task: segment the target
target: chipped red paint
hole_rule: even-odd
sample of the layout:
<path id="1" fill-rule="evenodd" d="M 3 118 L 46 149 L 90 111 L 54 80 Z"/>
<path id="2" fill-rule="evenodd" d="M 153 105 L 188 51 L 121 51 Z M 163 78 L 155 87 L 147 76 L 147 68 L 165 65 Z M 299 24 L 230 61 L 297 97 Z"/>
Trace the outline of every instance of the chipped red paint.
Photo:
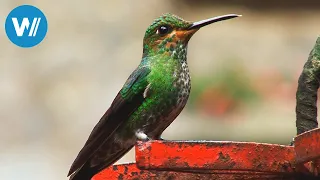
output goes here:
<path id="1" fill-rule="evenodd" d="M 296 156 L 296 163 L 298 167 L 302 170 L 307 173 L 310 173 L 316 176 L 320 175 L 320 128 L 317 128 L 303 133 L 294 138 L 294 145 Z"/>
<path id="2" fill-rule="evenodd" d="M 145 173 L 143 173 L 136 167 L 135 163 L 130 163 L 128 164 L 114 165 L 110 167 L 107 168 L 101 172 L 95 175 L 92 179 L 93 180 L 122 180 L 133 179 L 138 177 L 142 179 L 142 178 L 146 178 Z"/>
<path id="3" fill-rule="evenodd" d="M 225 142 L 203 141 L 185 141 L 181 142 L 169 141 L 153 141 L 146 143 L 138 142 L 136 149 L 136 154 L 137 166 L 142 169 L 166 169 L 170 168 L 170 170 L 227 170 L 265 172 L 289 173 L 294 171 L 293 170 L 290 165 L 294 160 L 295 153 L 293 147 L 287 146 L 257 143 L 237 142 Z"/>
<path id="4" fill-rule="evenodd" d="M 320 159 L 320 128 L 316 128 L 318 129 L 311 130 L 303 133 L 297 136 L 294 140 L 294 144 L 296 155 L 296 159 L 297 163 L 305 163 L 305 162 L 317 159 Z"/>
<path id="5" fill-rule="evenodd" d="M 197 173 L 183 172 L 167 171 L 145 170 L 139 170 L 134 163 L 127 164 L 115 165 L 106 169 L 93 177 L 92 180 L 235 180 L 233 179 L 250 180 L 256 179 L 263 180 L 295 180 L 292 176 L 281 174 L 265 174 L 250 172 L 252 173 L 246 173 L 242 172 L 238 173 Z"/>
<path id="6" fill-rule="evenodd" d="M 320 129 L 315 130 L 304 133 L 296 137 L 294 142 L 294 146 L 286 146 L 274 144 L 253 143 L 245 142 L 187 141 L 158 141 L 138 142 L 136 146 L 136 157 L 137 163 L 115 165 L 107 168 L 92 178 L 94 180 L 158 180 L 162 179 L 179 180 L 214 180 L 253 179 L 268 180 L 266 179 L 276 180 L 284 179 L 288 180 L 313 179 L 320 179 L 318 176 L 320 171 L 320 159 L 319 161 L 320 152 L 319 148 L 320 142 Z"/>

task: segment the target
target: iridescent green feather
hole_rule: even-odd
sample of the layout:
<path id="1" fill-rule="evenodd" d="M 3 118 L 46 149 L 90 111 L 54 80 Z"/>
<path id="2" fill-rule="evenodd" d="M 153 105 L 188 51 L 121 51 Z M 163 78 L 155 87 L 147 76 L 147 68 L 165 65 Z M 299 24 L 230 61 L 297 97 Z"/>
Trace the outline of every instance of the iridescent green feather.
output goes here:
<path id="1" fill-rule="evenodd" d="M 150 67 L 151 71 L 146 77 L 146 82 L 151 85 L 148 90 L 148 95 L 145 99 L 141 106 L 132 114 L 130 118 L 132 121 L 129 120 L 128 127 L 129 128 L 136 125 L 136 123 L 145 123 L 143 122 L 137 122 L 141 116 L 145 112 L 151 112 L 158 107 L 160 107 L 164 100 L 169 102 L 175 102 L 177 97 L 174 96 L 177 91 L 176 87 L 174 85 L 174 76 L 173 76 L 175 69 L 179 66 L 179 62 L 171 57 L 162 54 L 151 57 L 145 64 L 146 66 Z M 159 110 L 165 110 L 164 108 Z"/>
<path id="2" fill-rule="evenodd" d="M 154 56 L 156 52 L 158 54 L 164 51 L 165 46 L 164 46 L 167 42 L 171 42 L 173 37 L 169 37 L 163 40 L 161 44 L 159 46 L 159 51 L 155 52 L 152 51 L 153 46 L 155 41 L 159 39 L 159 37 L 156 33 L 157 29 L 162 25 L 169 25 L 173 26 L 177 29 L 183 29 L 189 27 L 192 23 L 193 22 L 186 21 L 179 17 L 175 15 L 168 13 L 166 13 L 158 18 L 150 25 L 146 31 L 144 38 L 145 41 L 143 46 L 144 56 Z"/>
<path id="3" fill-rule="evenodd" d="M 150 69 L 147 67 L 139 67 L 141 68 L 137 68 L 130 76 L 124 85 L 120 92 L 122 98 L 130 101 L 134 96 L 144 91 L 144 90 L 147 86 L 148 85 L 147 76 L 150 72 Z"/>
<path id="4" fill-rule="evenodd" d="M 164 25 L 169 24 L 179 28 L 188 28 L 186 27 L 190 26 L 191 22 L 186 21 L 179 17 L 175 15 L 168 13 L 166 13 L 158 18 L 150 25 L 146 31 L 145 36 L 146 39 L 150 34 L 154 34 L 154 32 L 160 25 Z"/>

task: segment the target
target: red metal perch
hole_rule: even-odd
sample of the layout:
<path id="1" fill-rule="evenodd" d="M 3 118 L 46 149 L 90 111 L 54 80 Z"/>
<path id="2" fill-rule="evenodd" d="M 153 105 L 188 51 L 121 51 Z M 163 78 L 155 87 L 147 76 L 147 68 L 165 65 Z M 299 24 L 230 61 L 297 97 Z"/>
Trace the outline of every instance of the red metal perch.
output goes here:
<path id="1" fill-rule="evenodd" d="M 320 156 L 319 145 L 320 129 L 316 129 L 300 135 L 295 138 L 294 146 L 287 146 L 272 144 L 237 142 L 194 141 L 160 141 L 138 142 L 136 146 L 136 157 L 137 163 L 117 165 L 110 167 L 93 177 L 93 180 L 125 180 L 174 179 L 190 180 L 201 179 L 225 180 L 238 179 L 290 179 L 294 180 L 303 178 L 304 179 L 316 178 L 315 170 L 303 164 L 309 161 L 316 161 Z M 309 142 L 307 147 L 305 141 Z"/>

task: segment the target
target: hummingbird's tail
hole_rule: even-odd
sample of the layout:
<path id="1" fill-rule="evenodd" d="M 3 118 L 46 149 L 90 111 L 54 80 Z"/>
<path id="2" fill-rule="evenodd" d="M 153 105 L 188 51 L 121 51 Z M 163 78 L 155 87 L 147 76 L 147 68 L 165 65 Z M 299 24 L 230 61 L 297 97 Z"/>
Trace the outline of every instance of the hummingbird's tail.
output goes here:
<path id="1" fill-rule="evenodd" d="M 81 168 L 76 171 L 71 175 L 69 180 L 91 180 L 91 179 L 94 175 L 98 173 L 105 168 L 109 167 L 127 153 L 133 146 L 132 146 L 128 148 L 117 149 L 119 150 L 115 152 L 113 152 L 111 156 L 108 156 L 108 158 L 103 160 L 103 163 L 101 163 L 95 166 L 90 166 L 90 163 L 88 162 L 84 164 Z M 107 151 L 106 153 L 108 153 Z"/>
<path id="2" fill-rule="evenodd" d="M 82 169 L 83 168 L 85 169 L 89 169 L 85 167 L 82 167 L 82 168 L 80 169 L 75 172 L 70 176 L 69 180 L 91 180 L 91 179 L 94 175 L 94 173 L 90 171 L 86 170 L 87 171 L 82 170 Z"/>

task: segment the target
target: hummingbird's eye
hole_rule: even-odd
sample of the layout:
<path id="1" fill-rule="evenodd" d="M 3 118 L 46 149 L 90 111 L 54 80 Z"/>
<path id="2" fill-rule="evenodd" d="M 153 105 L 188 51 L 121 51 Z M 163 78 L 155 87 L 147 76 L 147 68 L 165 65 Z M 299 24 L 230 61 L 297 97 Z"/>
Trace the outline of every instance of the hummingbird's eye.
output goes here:
<path id="1" fill-rule="evenodd" d="M 171 27 L 166 25 L 164 25 L 160 26 L 157 30 L 156 33 L 160 35 L 164 35 L 168 33 L 171 29 Z"/>

